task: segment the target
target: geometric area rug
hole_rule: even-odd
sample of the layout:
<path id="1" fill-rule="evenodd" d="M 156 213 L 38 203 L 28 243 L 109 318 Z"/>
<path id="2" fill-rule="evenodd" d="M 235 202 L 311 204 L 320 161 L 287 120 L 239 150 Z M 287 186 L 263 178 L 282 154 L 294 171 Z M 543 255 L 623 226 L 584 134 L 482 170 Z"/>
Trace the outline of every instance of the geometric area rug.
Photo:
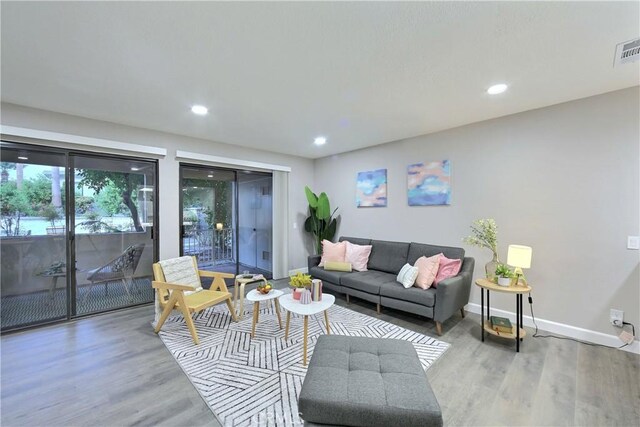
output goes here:
<path id="1" fill-rule="evenodd" d="M 302 342 L 303 338 L 302 317 L 292 313 L 288 340 L 284 340 L 284 328 L 287 310 L 281 309 L 283 329 L 279 329 L 272 303 L 261 302 L 255 338 L 250 338 L 251 330 L 253 303 L 245 304 L 243 319 L 237 323 L 232 321 L 226 305 L 217 305 L 192 316 L 201 342 L 196 347 L 181 314 L 168 318 L 159 335 L 170 352 L 223 426 L 302 426 L 303 422 L 298 415 L 297 400 L 306 372 L 306 367 L 302 365 Z M 403 339 L 413 343 L 425 371 L 447 350 L 449 344 L 378 319 L 333 304 L 328 313 L 332 334 L 340 335 Z M 308 361 L 311 357 L 317 338 L 325 332 L 324 315 L 309 316 L 308 335 Z"/>

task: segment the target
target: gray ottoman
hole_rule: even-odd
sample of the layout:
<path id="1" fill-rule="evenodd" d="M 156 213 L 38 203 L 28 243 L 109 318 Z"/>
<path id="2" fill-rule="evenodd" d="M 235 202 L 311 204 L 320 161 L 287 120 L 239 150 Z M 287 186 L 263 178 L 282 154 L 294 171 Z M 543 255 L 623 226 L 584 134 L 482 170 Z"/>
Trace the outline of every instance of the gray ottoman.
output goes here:
<path id="1" fill-rule="evenodd" d="M 442 426 L 443 422 L 440 408 L 412 344 L 404 340 L 323 335 L 318 338 L 298 400 L 300 415 L 307 425 L 364 426 Z"/>

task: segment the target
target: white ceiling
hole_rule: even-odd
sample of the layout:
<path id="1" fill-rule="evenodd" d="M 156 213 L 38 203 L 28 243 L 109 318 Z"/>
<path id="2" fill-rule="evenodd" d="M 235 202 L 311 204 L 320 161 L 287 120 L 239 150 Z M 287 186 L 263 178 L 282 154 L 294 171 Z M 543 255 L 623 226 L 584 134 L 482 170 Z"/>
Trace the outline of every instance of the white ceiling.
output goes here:
<path id="1" fill-rule="evenodd" d="M 1 101 L 135 126 L 313 158 L 334 154 L 628 87 L 639 85 L 640 62 L 613 69 L 615 44 L 640 36 L 640 2 L 603 3 L 455 2 L 397 3 L 390 2 L 310 3 L 113 2 L 109 3 L 77 2 L 1 2 Z M 511 85 L 506 94 L 490 97 L 485 88 L 500 81 Z M 210 107 L 209 116 L 194 116 L 188 109 L 195 103 Z M 327 145 L 318 148 L 311 143 L 318 134 L 328 137 Z"/>

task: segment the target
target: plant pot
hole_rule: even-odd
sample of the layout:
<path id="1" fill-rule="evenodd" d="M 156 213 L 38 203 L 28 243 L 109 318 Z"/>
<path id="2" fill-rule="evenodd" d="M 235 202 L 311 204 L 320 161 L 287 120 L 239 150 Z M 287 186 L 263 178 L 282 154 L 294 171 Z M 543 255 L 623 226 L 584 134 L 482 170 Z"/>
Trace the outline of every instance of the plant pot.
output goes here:
<path id="1" fill-rule="evenodd" d="M 500 286 L 507 287 L 511 285 L 511 281 L 512 279 L 508 277 L 498 277 L 498 285 Z"/>
<path id="2" fill-rule="evenodd" d="M 305 290 L 302 288 L 294 288 L 293 293 L 293 299 L 296 300 L 300 300 L 302 293 Z"/>

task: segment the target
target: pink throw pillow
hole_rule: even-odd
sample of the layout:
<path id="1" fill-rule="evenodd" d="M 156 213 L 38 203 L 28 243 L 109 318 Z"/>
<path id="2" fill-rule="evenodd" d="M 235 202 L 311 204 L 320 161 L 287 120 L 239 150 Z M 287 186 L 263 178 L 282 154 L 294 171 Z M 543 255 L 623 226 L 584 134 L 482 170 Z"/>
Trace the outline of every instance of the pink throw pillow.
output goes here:
<path id="1" fill-rule="evenodd" d="M 351 263 L 353 270 L 358 271 L 367 271 L 367 265 L 370 254 L 372 249 L 372 245 L 357 245 L 350 242 L 346 241 L 346 253 L 345 257 L 347 262 Z"/>
<path id="2" fill-rule="evenodd" d="M 432 285 L 438 273 L 440 262 L 440 258 L 444 255 L 441 253 L 428 258 L 425 256 L 420 257 L 415 263 L 414 266 L 418 268 L 418 275 L 414 286 L 424 289 L 429 289 Z"/>
<path id="3" fill-rule="evenodd" d="M 321 261 L 319 265 L 320 267 L 324 266 L 325 262 L 329 261 L 338 262 L 345 262 L 346 242 L 333 243 L 325 239 L 322 243 L 323 248 Z"/>
<path id="4" fill-rule="evenodd" d="M 436 277 L 432 286 L 436 287 L 439 282 L 448 278 L 456 276 L 459 272 L 462 264 L 462 260 L 458 259 L 449 259 L 442 255 L 439 261 L 439 269 Z"/>

